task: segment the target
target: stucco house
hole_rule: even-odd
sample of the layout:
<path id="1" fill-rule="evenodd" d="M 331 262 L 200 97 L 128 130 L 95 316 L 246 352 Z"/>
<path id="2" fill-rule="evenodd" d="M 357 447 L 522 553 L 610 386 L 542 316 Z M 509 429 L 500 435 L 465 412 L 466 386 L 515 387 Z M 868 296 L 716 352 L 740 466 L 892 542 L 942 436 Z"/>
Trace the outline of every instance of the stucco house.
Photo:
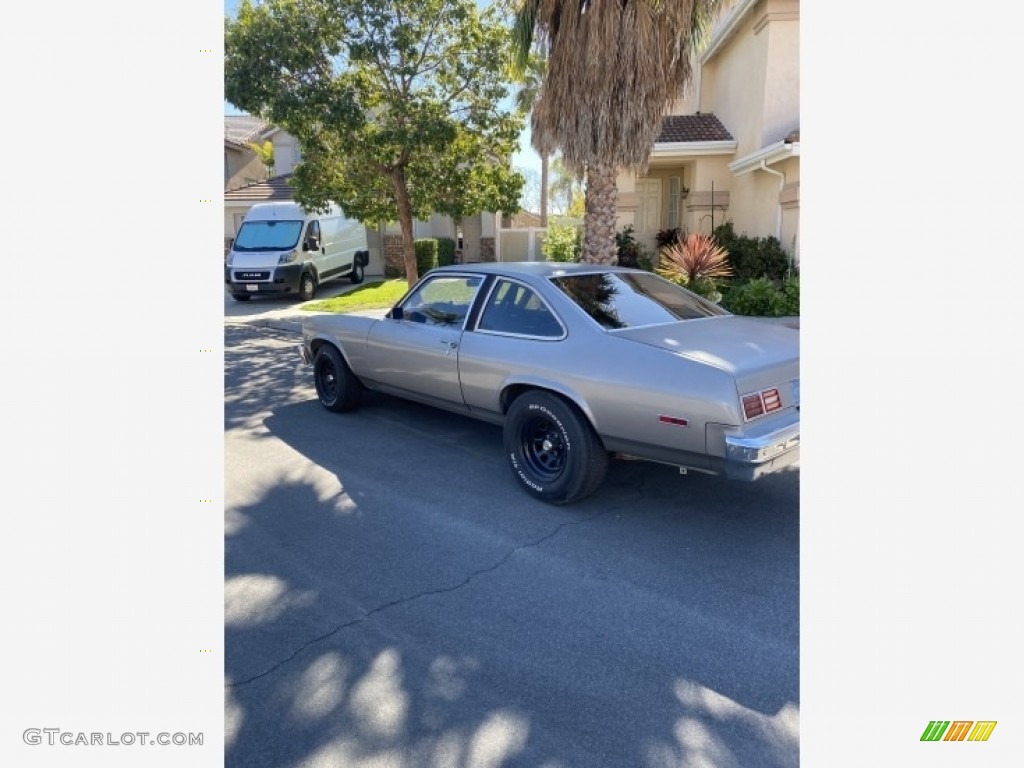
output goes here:
<path id="1" fill-rule="evenodd" d="M 799 0 L 736 0 L 723 10 L 706 47 L 697 56 L 694 81 L 668 109 L 645 175 L 619 174 L 618 226 L 634 225 L 637 239 L 653 250 L 658 230 L 680 227 L 689 232 L 706 232 L 729 219 L 738 234 L 761 237 L 774 235 L 798 263 L 799 259 L 800 144 L 799 137 Z"/>
<path id="2" fill-rule="evenodd" d="M 249 143 L 258 143 L 266 140 L 264 133 L 267 127 L 261 119 L 247 115 L 225 115 L 224 130 L 224 191 L 231 190 L 261 181 L 267 177 L 266 169 L 256 153 L 249 147 Z"/>

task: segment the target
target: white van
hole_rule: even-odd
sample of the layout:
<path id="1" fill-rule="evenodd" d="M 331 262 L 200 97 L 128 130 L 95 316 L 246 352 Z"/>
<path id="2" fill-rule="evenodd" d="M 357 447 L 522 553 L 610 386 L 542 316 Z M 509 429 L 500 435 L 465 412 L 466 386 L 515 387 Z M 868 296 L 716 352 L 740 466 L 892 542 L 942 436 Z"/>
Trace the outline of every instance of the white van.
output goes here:
<path id="1" fill-rule="evenodd" d="M 324 214 L 308 212 L 296 203 L 275 202 L 254 204 L 247 214 L 226 257 L 225 280 L 228 292 L 238 301 L 247 301 L 254 295 L 296 294 L 303 301 L 312 300 L 319 284 L 331 279 L 347 276 L 354 283 L 361 283 L 369 256 L 365 227 L 357 221 L 347 219 L 336 205 Z"/>

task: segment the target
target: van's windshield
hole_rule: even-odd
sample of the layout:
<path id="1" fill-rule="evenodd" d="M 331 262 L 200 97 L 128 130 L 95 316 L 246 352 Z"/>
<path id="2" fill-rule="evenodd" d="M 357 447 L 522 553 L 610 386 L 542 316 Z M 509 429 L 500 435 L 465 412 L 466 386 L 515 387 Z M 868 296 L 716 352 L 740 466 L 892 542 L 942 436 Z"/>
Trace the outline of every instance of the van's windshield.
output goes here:
<path id="1" fill-rule="evenodd" d="M 243 223 L 236 237 L 233 247 L 234 251 L 269 251 L 290 250 L 296 246 L 303 225 L 303 221 L 248 221 Z"/>

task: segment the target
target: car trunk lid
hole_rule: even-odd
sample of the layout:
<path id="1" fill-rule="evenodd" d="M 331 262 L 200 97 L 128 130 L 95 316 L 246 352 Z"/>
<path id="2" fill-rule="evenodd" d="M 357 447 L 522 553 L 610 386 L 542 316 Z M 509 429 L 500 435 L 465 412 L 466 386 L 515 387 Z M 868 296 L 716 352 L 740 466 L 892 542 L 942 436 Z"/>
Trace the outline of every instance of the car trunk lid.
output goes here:
<path id="1" fill-rule="evenodd" d="M 721 316 L 657 325 L 629 328 L 611 331 L 611 335 L 659 348 L 671 353 L 709 365 L 732 374 L 737 382 L 738 393 L 742 394 L 799 379 L 799 332 L 795 329 L 766 321 L 734 316 Z"/>

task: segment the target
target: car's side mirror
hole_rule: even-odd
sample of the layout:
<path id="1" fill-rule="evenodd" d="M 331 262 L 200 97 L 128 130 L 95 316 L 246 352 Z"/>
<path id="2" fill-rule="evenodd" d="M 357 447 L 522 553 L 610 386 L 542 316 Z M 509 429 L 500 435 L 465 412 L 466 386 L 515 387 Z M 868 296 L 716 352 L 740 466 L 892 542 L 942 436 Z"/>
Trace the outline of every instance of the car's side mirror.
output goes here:
<path id="1" fill-rule="evenodd" d="M 403 310 L 401 306 L 397 306 L 392 308 L 388 315 L 391 319 L 398 320 L 403 320 L 404 316 Z"/>

